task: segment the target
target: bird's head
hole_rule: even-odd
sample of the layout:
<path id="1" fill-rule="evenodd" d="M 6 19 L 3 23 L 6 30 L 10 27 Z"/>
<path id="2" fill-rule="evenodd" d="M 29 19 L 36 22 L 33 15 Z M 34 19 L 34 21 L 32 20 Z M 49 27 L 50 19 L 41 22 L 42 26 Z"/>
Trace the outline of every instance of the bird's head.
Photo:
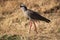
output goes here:
<path id="1" fill-rule="evenodd" d="M 20 4 L 20 8 L 25 11 L 27 10 L 27 8 L 24 4 Z"/>

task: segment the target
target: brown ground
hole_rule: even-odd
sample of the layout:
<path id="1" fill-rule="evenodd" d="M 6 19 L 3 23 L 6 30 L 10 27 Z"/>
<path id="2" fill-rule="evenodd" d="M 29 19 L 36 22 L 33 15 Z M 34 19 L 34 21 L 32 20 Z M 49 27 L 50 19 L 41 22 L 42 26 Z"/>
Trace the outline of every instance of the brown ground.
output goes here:
<path id="1" fill-rule="evenodd" d="M 60 21 L 60 6 L 59 5 L 60 5 L 60 1 L 59 0 L 0 0 L 0 35 L 5 35 L 5 34 L 8 34 L 8 35 L 14 35 L 15 33 L 16 35 L 21 35 L 25 37 L 28 37 L 29 39 L 28 40 L 60 40 L 60 22 L 59 21 Z M 32 30 L 31 33 L 28 33 L 28 30 L 29 30 L 29 24 L 28 23 L 29 23 L 29 20 L 28 20 L 24 16 L 19 6 L 20 6 L 20 3 L 23 3 L 26 4 L 26 5 L 29 9 L 39 12 L 43 16 L 51 20 L 51 21 L 50 23 L 47 23 L 42 21 L 38 22 L 36 24 L 37 25 L 38 34 L 35 33 L 35 31 L 34 31 L 34 26 L 32 27 Z M 49 10 L 49 11 L 48 10 Z M 48 12 L 47 12 L 48 11 Z M 40 12 L 41 12 L 41 13 Z M 25 39 L 26 40 L 26 39 Z"/>

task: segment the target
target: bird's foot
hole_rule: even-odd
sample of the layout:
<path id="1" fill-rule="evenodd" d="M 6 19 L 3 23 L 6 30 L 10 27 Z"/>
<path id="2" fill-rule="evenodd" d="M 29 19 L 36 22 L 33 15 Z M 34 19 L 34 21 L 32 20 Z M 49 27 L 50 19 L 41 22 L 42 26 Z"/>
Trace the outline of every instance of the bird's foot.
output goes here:
<path id="1" fill-rule="evenodd" d="M 34 31 L 37 33 L 39 32 L 35 29 Z"/>

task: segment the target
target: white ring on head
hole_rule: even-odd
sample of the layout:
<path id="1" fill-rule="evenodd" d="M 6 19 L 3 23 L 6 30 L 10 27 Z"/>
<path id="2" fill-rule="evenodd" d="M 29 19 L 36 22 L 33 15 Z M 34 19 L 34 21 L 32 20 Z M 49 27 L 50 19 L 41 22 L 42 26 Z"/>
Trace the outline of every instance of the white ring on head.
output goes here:
<path id="1" fill-rule="evenodd" d="M 23 4 L 19 5 L 22 6 L 26 6 Z"/>

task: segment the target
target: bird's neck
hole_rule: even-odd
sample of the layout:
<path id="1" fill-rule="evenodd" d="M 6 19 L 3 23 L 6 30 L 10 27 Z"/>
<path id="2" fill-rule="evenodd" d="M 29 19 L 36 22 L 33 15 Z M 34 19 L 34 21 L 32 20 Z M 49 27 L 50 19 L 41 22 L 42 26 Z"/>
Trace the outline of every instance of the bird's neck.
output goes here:
<path id="1" fill-rule="evenodd" d="M 22 9 L 21 7 L 22 11 L 27 11 L 27 7 L 22 7 Z"/>

